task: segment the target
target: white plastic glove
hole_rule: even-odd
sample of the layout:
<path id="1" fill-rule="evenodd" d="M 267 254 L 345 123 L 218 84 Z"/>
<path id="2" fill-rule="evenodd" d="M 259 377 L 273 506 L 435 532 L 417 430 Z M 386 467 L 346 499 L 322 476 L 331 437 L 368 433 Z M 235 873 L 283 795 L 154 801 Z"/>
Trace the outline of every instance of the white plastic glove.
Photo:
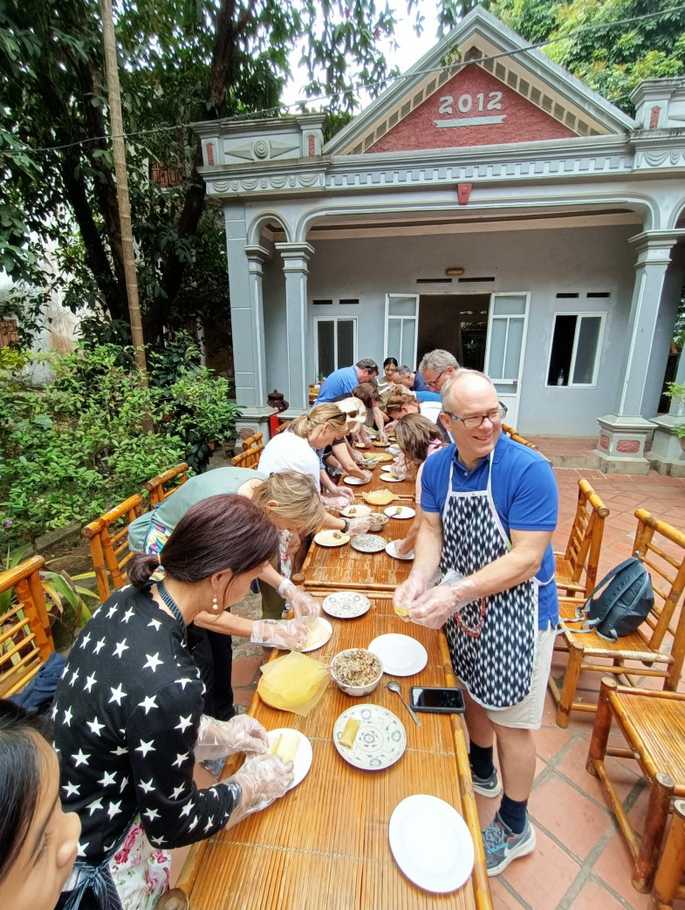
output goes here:
<path id="1" fill-rule="evenodd" d="M 242 792 L 240 803 L 231 818 L 233 822 L 267 806 L 276 799 L 282 797 L 293 782 L 293 762 L 284 763 L 279 757 L 269 754 L 250 757 L 229 780 L 239 784 Z"/>
<path id="2" fill-rule="evenodd" d="M 319 616 L 321 612 L 321 603 L 309 594 L 309 593 L 298 587 L 289 579 L 284 579 L 279 585 L 277 590 L 280 596 L 284 598 L 286 602 L 292 609 L 296 617 L 305 617 L 303 616 L 315 617 Z"/>
<path id="3" fill-rule="evenodd" d="M 305 619 L 298 618 L 290 620 L 258 620 L 254 622 L 250 638 L 251 642 L 287 650 L 300 650 L 305 646 L 308 635 L 308 626 Z"/>
<path id="4" fill-rule="evenodd" d="M 465 606 L 478 598 L 476 587 L 469 578 L 461 578 L 452 583 L 442 583 L 416 599 L 409 609 L 409 617 L 411 621 L 425 626 L 432 629 L 440 629 L 448 619 Z"/>
<path id="5" fill-rule="evenodd" d="M 416 600 L 426 592 L 428 585 L 427 581 L 424 576 L 418 573 L 412 572 L 409 576 L 406 581 L 401 584 L 397 587 L 393 596 L 393 605 L 396 610 L 401 616 L 404 612 L 405 616 Z"/>
<path id="6" fill-rule="evenodd" d="M 197 761 L 209 761 L 223 758 L 236 752 L 263 753 L 267 751 L 269 744 L 266 730 L 258 721 L 247 715 L 239 715 L 227 721 L 221 721 L 210 716 L 204 715 L 201 718 L 197 741 L 194 754 Z"/>
<path id="7" fill-rule="evenodd" d="M 349 528 L 348 533 L 353 534 L 357 534 L 366 533 L 369 529 L 371 525 L 371 516 L 360 516 L 362 517 L 352 518 L 348 520 L 349 524 Z"/>

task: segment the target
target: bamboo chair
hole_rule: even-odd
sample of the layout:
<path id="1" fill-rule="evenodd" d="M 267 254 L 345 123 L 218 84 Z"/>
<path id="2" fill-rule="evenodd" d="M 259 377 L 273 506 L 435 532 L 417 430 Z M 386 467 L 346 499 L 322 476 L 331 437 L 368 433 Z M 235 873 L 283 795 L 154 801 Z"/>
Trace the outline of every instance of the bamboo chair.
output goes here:
<path id="1" fill-rule="evenodd" d="M 584 603 L 596 585 L 599 560 L 604 530 L 604 522 L 609 514 L 609 510 L 587 480 L 581 478 L 578 482 L 578 499 L 576 512 L 564 553 L 555 551 L 557 587 L 562 595 L 578 599 L 580 603 Z"/>
<path id="2" fill-rule="evenodd" d="M 662 854 L 657 868 L 654 885 L 654 910 L 672 910 L 674 899 L 685 899 L 685 884 L 683 880 L 685 873 L 685 800 L 675 800 L 673 807 L 673 812 L 670 830 L 665 841 Z"/>
<path id="3" fill-rule="evenodd" d="M 630 686 L 619 686 L 613 677 L 602 679 L 598 706 L 587 761 L 587 770 L 598 778 L 609 806 L 612 811 L 633 863 L 632 882 L 637 891 L 647 892 L 651 888 L 673 798 L 685 798 L 685 694 L 634 688 Z M 638 763 L 649 788 L 649 800 L 644 832 L 640 836 L 632 826 L 619 796 L 610 780 L 605 761 L 606 755 L 632 759 Z M 629 748 L 609 747 L 608 740 L 613 719 L 627 741 Z M 662 871 L 664 881 L 672 881 L 675 865 L 667 858 Z M 685 864 L 685 858 L 681 851 L 678 870 L 680 875 Z M 678 830 L 673 836 L 677 843 Z"/>
<path id="4" fill-rule="evenodd" d="M 0 573 L 0 592 L 14 590 L 17 602 L 0 618 L 0 697 L 7 698 L 21 690 L 38 672 L 54 651 L 54 646 L 40 573 L 45 561 L 42 556 L 33 556 L 15 567 Z"/>
<path id="5" fill-rule="evenodd" d="M 245 438 L 242 442 L 242 451 L 247 451 L 247 450 L 256 446 L 264 446 L 263 432 L 255 432 L 255 433 Z"/>
<path id="6" fill-rule="evenodd" d="M 92 562 L 96 577 L 97 588 L 101 601 L 105 601 L 113 591 L 127 582 L 126 567 L 133 555 L 128 546 L 128 527 L 146 508 L 146 502 L 139 493 L 130 497 L 89 524 L 83 530 L 83 534 L 88 540 Z"/>
<path id="7" fill-rule="evenodd" d="M 619 676 L 626 684 L 633 685 L 633 678 L 650 676 L 663 680 L 663 688 L 671 692 L 677 689 L 685 656 L 685 609 L 676 617 L 676 610 L 685 586 L 685 534 L 663 521 L 656 519 L 643 508 L 634 512 L 638 522 L 633 550 L 644 562 L 651 574 L 655 604 L 645 623 L 636 631 L 613 642 L 605 640 L 595 632 L 583 633 L 565 625 L 564 637 L 569 655 L 561 687 L 550 675 L 549 686 L 557 705 L 557 725 L 567 727 L 571 710 L 595 713 L 597 705 L 576 701 L 576 691 L 581 671 L 588 671 Z M 577 601 L 561 598 L 562 619 L 570 606 L 575 607 Z"/>
<path id="8" fill-rule="evenodd" d="M 502 424 L 502 430 L 514 441 L 520 444 L 537 451 L 538 447 L 533 443 L 518 433 L 516 429 L 506 424 Z"/>
<path id="9" fill-rule="evenodd" d="M 187 463 L 183 462 L 157 475 L 145 483 L 145 487 L 149 493 L 149 502 L 151 507 L 154 508 L 175 492 L 178 487 L 185 483 L 189 478 L 189 467 Z"/>
<path id="10" fill-rule="evenodd" d="M 260 454 L 264 450 L 264 445 L 260 444 L 252 447 L 241 452 L 232 458 L 231 462 L 233 466 L 245 468 L 256 468 L 259 462 Z"/>

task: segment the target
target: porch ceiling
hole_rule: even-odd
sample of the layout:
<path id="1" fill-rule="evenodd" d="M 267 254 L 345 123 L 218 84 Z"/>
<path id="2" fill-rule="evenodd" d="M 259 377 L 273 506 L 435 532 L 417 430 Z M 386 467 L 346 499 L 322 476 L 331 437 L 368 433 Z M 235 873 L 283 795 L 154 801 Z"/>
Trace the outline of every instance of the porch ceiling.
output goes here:
<path id="1" fill-rule="evenodd" d="M 632 224 L 639 226 L 643 223 L 643 215 L 627 207 L 583 206 L 582 209 L 531 209 L 517 214 L 510 211 L 466 212 L 433 212 L 366 214 L 355 213 L 320 217 L 312 226 L 307 235 L 308 241 L 362 237 L 403 236 L 418 236 L 434 234 L 488 232 Z M 277 224 L 269 223 L 263 229 L 267 239 L 277 243 L 284 239 L 284 232 Z"/>

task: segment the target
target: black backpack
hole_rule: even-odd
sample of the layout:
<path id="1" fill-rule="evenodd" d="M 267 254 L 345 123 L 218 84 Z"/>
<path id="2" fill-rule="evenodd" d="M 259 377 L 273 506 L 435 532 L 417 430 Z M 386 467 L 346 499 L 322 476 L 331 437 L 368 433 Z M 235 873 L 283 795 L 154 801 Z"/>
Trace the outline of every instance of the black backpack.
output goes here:
<path id="1" fill-rule="evenodd" d="M 650 575 L 638 557 L 633 556 L 625 560 L 610 571 L 595 588 L 572 622 L 583 621 L 583 628 L 575 631 L 586 632 L 594 631 L 603 638 L 613 641 L 634 631 L 644 622 L 654 605 L 654 597 Z"/>

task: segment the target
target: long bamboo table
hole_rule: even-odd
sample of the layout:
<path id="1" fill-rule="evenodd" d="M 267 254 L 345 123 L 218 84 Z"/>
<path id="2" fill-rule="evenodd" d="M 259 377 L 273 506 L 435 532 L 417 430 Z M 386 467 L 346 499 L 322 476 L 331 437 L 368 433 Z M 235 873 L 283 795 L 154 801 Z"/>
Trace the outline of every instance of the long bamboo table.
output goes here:
<path id="1" fill-rule="evenodd" d="M 300 571 L 306 590 L 317 589 L 329 593 L 340 590 L 355 590 L 392 592 L 398 584 L 406 580 L 413 565 L 412 561 L 394 559 L 383 551 L 376 553 L 361 553 L 347 544 L 341 547 L 324 547 L 312 542 Z M 412 520 L 391 519 L 382 531 L 376 533 L 388 541 L 405 537 Z"/>
<path id="2" fill-rule="evenodd" d="M 314 757 L 308 777 L 295 789 L 264 811 L 253 815 L 235 827 L 194 846 L 183 869 L 178 886 L 192 910 L 422 910 L 437 908 L 492 910 L 476 805 L 473 795 L 463 725 L 459 716 L 421 714 L 421 727 L 416 727 L 396 696 L 382 684 L 375 692 L 359 700 L 346 696 L 331 683 L 321 701 L 307 718 L 269 708 L 255 694 L 250 711 L 267 729 L 292 726 L 310 738 Z M 417 792 L 442 798 L 461 812 L 473 836 L 476 860 L 472 877 L 459 891 L 444 895 L 428 894 L 406 879 L 393 860 L 388 839 L 388 823 L 393 810 L 402 799 Z M 331 740 L 334 721 L 344 709 L 361 701 L 384 705 L 401 719 L 407 732 L 408 748 L 397 764 L 381 772 L 362 772 L 340 758 Z M 390 597 L 374 596 L 370 612 L 356 620 L 332 620 L 334 633 L 327 645 L 313 656 L 326 663 L 342 648 L 365 646 L 377 635 L 388 631 L 412 635 L 427 647 L 428 665 L 420 674 L 400 682 L 406 699 L 411 684 L 455 685 L 444 635 L 404 623 L 393 614 Z"/>

